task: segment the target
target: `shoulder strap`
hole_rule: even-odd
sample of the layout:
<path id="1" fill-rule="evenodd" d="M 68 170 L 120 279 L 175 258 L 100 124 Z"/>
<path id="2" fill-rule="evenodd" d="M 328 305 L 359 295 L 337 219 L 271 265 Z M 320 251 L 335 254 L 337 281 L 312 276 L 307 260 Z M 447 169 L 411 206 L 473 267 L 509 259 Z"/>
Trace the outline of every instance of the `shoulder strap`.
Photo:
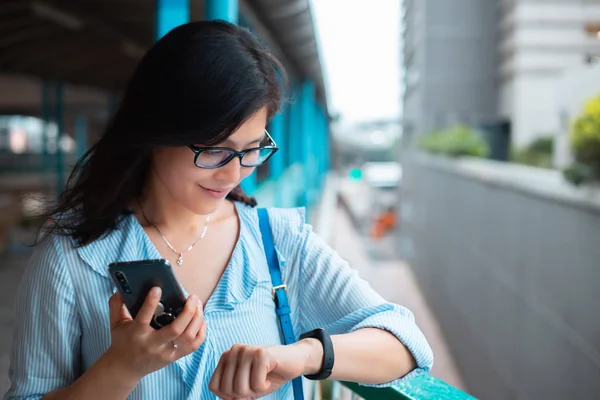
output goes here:
<path id="1" fill-rule="evenodd" d="M 291 309 L 288 302 L 287 293 L 287 287 L 282 281 L 281 272 L 277 255 L 274 244 L 267 210 L 259 207 L 258 212 L 259 224 L 264 248 L 269 268 L 273 287 L 272 291 L 276 309 L 276 313 L 279 318 L 285 344 L 291 344 L 296 342 L 290 315 Z M 303 400 L 302 377 L 297 377 L 292 381 L 294 396 L 294 400 Z"/>

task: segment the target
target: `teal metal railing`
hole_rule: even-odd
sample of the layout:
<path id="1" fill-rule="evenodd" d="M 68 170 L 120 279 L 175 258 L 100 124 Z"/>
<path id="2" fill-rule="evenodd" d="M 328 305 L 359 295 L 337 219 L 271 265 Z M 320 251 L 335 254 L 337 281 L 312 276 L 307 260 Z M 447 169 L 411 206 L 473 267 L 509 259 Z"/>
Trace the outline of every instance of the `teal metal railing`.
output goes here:
<path id="1" fill-rule="evenodd" d="M 341 388 L 344 387 L 350 390 L 355 394 L 366 400 L 472 400 L 476 398 L 426 373 L 422 373 L 395 386 L 383 388 L 377 388 L 362 386 L 356 383 L 332 381 L 330 400 L 338 400 L 340 397 Z"/>

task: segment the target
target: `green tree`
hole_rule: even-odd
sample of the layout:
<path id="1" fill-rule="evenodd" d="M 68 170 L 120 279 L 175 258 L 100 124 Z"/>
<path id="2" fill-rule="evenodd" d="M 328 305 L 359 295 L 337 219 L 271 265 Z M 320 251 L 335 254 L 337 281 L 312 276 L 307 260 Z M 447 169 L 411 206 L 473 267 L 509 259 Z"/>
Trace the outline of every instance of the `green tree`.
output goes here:
<path id="1" fill-rule="evenodd" d="M 428 152 L 447 155 L 453 157 L 467 156 L 476 157 L 485 157 L 489 152 L 489 147 L 486 142 L 469 127 L 463 125 L 459 125 L 444 131 L 435 131 L 423 136 L 418 143 L 419 147 Z"/>
<path id="2" fill-rule="evenodd" d="M 572 126 L 570 137 L 570 141 L 574 156 L 575 163 L 565 171 L 566 178 L 577 184 L 591 180 L 600 180 L 600 95 L 589 100 L 585 105 L 583 112 L 576 118 Z"/>

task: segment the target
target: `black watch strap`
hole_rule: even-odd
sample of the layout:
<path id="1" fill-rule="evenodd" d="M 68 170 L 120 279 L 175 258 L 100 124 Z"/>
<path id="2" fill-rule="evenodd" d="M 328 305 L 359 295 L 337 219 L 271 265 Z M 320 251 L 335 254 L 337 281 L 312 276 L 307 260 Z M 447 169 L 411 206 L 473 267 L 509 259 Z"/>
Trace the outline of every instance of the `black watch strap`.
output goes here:
<path id="1" fill-rule="evenodd" d="M 334 351 L 331 339 L 328 333 L 323 328 L 319 328 L 300 335 L 300 340 L 309 338 L 313 338 L 319 340 L 323 347 L 323 360 L 321 368 L 317 374 L 311 375 L 305 375 L 305 378 L 312 380 L 323 380 L 328 378 L 332 372 L 334 364 Z"/>

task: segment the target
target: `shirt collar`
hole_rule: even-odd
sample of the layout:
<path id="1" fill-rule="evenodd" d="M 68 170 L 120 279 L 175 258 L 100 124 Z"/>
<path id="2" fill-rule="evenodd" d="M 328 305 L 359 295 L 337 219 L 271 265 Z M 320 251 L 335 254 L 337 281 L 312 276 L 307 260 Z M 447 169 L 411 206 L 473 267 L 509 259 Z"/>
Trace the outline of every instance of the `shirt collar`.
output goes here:
<path id="1" fill-rule="evenodd" d="M 256 238 L 253 231 L 249 225 L 255 222 L 250 213 L 254 209 L 235 203 L 240 225 L 239 237 L 227 266 L 207 304 L 205 312 L 231 310 L 236 304 L 248 300 L 252 294 L 258 282 L 257 268 L 266 268 L 266 263 L 256 263 L 255 259 L 260 259 L 262 253 L 254 254 L 257 250 L 255 243 L 260 240 L 260 236 Z M 110 279 L 108 269 L 110 263 L 121 261 L 131 261 L 162 258 L 160 254 L 134 215 L 132 214 L 123 217 L 117 225 L 116 229 L 91 243 L 77 248 L 77 252 L 80 258 L 96 272 L 102 276 Z M 198 273 L 202 274 L 202 269 L 198 267 Z"/>

